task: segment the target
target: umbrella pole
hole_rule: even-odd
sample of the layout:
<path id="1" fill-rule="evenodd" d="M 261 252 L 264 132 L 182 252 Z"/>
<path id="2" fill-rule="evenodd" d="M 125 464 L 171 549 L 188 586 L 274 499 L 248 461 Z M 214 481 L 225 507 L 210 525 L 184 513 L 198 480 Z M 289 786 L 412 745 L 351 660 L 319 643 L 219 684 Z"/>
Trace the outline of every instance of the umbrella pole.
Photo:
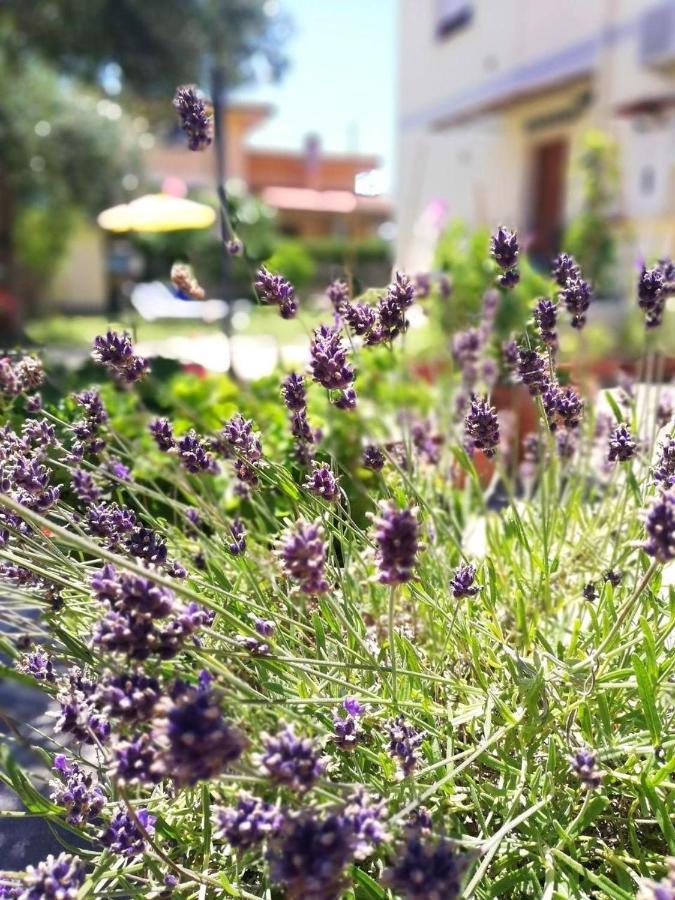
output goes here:
<path id="1" fill-rule="evenodd" d="M 227 337 L 231 337 L 231 315 L 230 304 L 232 300 L 230 273 L 230 260 L 225 248 L 225 242 L 230 238 L 225 217 L 226 192 L 225 187 L 226 162 L 225 145 L 225 122 L 226 100 L 225 94 L 226 86 L 225 71 L 223 65 L 213 64 L 211 71 L 211 92 L 213 111 L 214 133 L 215 172 L 216 178 L 217 192 L 219 199 L 219 215 L 221 238 L 223 243 L 222 262 L 222 287 L 223 299 L 229 305 L 223 323 L 223 329 Z"/>

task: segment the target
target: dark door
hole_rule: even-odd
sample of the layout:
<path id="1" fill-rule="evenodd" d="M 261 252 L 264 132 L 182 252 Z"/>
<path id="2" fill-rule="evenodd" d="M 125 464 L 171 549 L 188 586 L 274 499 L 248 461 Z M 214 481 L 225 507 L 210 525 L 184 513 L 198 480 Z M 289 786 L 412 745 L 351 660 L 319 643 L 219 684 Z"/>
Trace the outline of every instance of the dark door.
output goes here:
<path id="1" fill-rule="evenodd" d="M 552 258 L 559 250 L 563 226 L 565 189 L 568 149 L 566 140 L 556 140 L 538 145 L 534 150 L 533 169 L 533 187 L 531 213 L 531 239 L 530 252 L 533 259 L 543 266 L 548 267 Z"/>

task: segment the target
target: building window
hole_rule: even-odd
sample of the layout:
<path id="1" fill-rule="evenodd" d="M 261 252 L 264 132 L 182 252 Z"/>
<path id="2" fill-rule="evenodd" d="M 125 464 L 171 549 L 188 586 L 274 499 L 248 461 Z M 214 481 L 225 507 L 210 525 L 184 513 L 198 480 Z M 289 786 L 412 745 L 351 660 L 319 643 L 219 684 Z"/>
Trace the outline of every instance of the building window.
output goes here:
<path id="1" fill-rule="evenodd" d="M 466 0 L 436 0 L 435 34 L 438 39 L 444 39 L 465 25 L 471 20 L 473 13 L 473 3 Z"/>

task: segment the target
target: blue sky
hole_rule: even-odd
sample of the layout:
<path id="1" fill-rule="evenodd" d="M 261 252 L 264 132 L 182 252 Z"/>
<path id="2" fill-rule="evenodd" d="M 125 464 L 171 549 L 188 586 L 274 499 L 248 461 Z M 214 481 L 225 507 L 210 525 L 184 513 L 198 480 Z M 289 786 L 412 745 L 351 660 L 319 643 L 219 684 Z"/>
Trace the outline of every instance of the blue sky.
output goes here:
<path id="1" fill-rule="evenodd" d="M 271 102 L 278 112 L 269 122 L 254 132 L 250 143 L 260 146 L 300 149 L 308 132 L 319 133 L 324 150 L 331 152 L 357 151 L 375 154 L 381 158 L 390 184 L 393 152 L 396 79 L 396 40 L 397 0 L 278 0 L 279 8 L 292 20 L 292 34 L 286 46 L 289 68 L 280 84 L 260 84 L 248 86 L 238 91 L 236 97 L 241 99 Z"/>

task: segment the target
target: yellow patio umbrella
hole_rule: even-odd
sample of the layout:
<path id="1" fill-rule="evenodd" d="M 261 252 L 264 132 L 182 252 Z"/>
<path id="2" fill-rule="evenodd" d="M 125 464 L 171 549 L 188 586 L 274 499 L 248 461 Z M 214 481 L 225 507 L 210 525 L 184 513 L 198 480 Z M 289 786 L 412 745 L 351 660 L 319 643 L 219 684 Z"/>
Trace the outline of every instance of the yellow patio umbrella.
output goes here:
<path id="1" fill-rule="evenodd" d="M 165 193 L 143 195 L 127 204 L 123 204 L 107 209 L 100 213 L 97 219 L 99 225 L 105 230 L 118 233 L 130 231 L 145 232 L 164 232 L 177 230 L 206 228 L 214 223 L 216 216 L 215 210 L 207 205 Z"/>

